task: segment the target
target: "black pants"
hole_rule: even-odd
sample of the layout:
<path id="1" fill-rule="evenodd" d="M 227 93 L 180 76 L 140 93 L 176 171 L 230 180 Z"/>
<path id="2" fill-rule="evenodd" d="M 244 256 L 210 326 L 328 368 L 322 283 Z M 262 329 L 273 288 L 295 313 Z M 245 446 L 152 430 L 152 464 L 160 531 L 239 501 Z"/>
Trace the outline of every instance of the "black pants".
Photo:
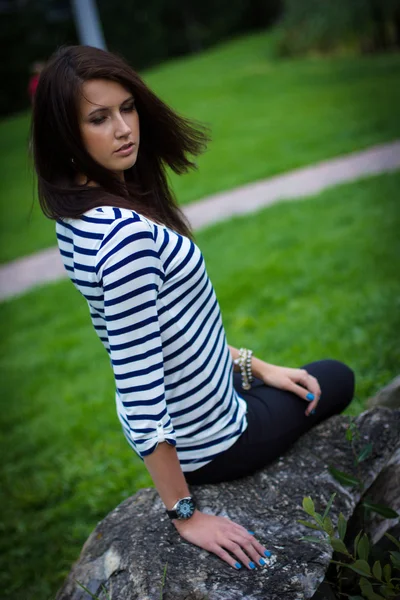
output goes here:
<path id="1" fill-rule="evenodd" d="M 318 423 L 344 410 L 352 400 L 354 392 L 354 372 L 344 364 L 335 360 L 321 360 L 301 367 L 318 380 L 321 390 L 321 397 L 314 415 L 305 416 L 307 402 L 294 394 L 265 385 L 261 380 L 255 378 L 249 391 L 242 390 L 240 374 L 234 373 L 234 385 L 239 394 L 246 400 L 248 408 L 247 412 L 248 426 L 233 446 L 199 469 L 185 474 L 188 484 L 198 484 L 215 483 L 236 479 L 250 474 L 266 465 L 281 455 L 302 435 Z"/>

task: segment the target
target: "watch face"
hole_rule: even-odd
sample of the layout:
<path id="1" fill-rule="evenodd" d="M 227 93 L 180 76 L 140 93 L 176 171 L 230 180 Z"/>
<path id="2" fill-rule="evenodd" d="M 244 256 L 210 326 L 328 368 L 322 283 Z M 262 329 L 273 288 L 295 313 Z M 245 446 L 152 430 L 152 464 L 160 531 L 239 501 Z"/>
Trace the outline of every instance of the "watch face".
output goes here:
<path id="1" fill-rule="evenodd" d="M 193 514 L 195 510 L 195 506 L 193 500 L 190 498 L 186 498 L 188 499 L 184 499 L 180 500 L 176 509 L 177 515 L 178 513 L 178 518 L 182 519 L 186 519 L 190 518 Z"/>

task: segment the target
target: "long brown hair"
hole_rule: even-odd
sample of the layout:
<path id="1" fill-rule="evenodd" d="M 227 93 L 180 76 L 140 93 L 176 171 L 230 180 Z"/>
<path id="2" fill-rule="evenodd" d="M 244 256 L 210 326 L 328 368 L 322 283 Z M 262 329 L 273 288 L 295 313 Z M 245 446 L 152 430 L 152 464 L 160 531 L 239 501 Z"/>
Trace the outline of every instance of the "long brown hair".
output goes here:
<path id="1" fill-rule="evenodd" d="M 142 214 L 183 234 L 191 237 L 190 225 L 177 205 L 167 179 L 166 166 L 170 167 L 176 173 L 181 174 L 196 166 L 190 158 L 203 152 L 209 139 L 206 127 L 178 115 L 155 95 L 132 68 L 120 56 L 90 46 L 68 46 L 60 49 L 55 53 L 41 74 L 34 101 L 31 129 L 31 145 L 38 182 L 38 194 L 41 207 L 46 216 L 53 219 L 78 218 L 90 208 L 107 205 L 137 210 Z M 140 121 L 140 147 L 136 164 L 125 172 L 125 185 L 112 173 L 94 160 L 85 149 L 80 132 L 78 114 L 78 105 L 83 82 L 93 79 L 107 79 L 118 83 L 133 94 Z M 83 173 L 89 180 L 97 183 L 99 187 L 82 186 L 75 183 L 76 173 Z"/>

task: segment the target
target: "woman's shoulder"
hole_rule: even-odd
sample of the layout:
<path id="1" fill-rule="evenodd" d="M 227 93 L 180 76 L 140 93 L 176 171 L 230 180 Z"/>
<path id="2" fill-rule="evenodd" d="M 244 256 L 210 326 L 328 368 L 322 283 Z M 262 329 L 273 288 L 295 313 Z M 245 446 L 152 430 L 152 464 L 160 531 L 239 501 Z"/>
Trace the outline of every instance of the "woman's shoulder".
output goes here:
<path id="1" fill-rule="evenodd" d="M 84 271 L 80 276 L 80 280 L 97 272 L 100 264 L 110 257 L 117 258 L 134 249 L 141 252 L 156 251 L 157 232 L 153 228 L 150 221 L 133 210 L 107 206 L 103 206 L 88 210 L 78 218 L 66 218 L 57 220 L 56 225 L 57 244 L 65 265 L 74 272 L 75 267 Z"/>
<path id="2" fill-rule="evenodd" d="M 101 222 L 109 224 L 117 220 L 128 220 L 132 222 L 139 221 L 150 225 L 151 221 L 150 221 L 138 212 L 132 209 L 122 208 L 107 205 L 88 210 L 82 215 L 81 220 L 85 222 Z"/>
<path id="3" fill-rule="evenodd" d="M 95 237 L 99 239 L 105 235 L 109 230 L 123 222 L 129 227 L 136 224 L 136 228 L 149 230 L 153 232 L 156 224 L 134 210 L 124 208 L 120 208 L 107 205 L 90 209 L 78 218 L 66 218 L 57 220 L 56 228 L 58 233 L 63 229 L 69 231 L 73 234 L 83 236 L 87 235 Z"/>

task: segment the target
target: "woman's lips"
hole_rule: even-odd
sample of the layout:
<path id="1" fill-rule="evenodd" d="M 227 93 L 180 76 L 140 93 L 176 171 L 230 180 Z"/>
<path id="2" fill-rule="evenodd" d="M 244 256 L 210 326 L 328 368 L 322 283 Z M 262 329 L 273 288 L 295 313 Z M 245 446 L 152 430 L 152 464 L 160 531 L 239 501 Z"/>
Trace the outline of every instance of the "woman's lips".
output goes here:
<path id="1" fill-rule="evenodd" d="M 115 151 L 115 153 L 121 156 L 126 156 L 130 155 L 134 148 L 134 143 L 128 143 L 130 144 L 126 144 L 119 149 L 120 150 Z"/>

